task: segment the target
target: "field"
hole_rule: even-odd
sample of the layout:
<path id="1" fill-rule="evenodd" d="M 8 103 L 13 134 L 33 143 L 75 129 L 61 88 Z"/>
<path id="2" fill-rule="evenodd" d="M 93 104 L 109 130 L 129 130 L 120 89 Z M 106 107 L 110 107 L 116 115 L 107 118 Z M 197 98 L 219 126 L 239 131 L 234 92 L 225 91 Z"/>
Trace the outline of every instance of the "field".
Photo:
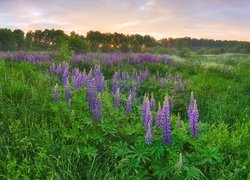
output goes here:
<path id="1" fill-rule="evenodd" d="M 242 54 L 198 55 L 193 59 L 164 55 L 125 53 L 116 53 L 110 54 L 92 53 L 76 55 L 73 59 L 67 62 L 61 62 L 54 53 L 7 53 L 1 52 L 0 58 L 0 179 L 250 179 L 250 172 L 250 77 L 250 56 Z"/>

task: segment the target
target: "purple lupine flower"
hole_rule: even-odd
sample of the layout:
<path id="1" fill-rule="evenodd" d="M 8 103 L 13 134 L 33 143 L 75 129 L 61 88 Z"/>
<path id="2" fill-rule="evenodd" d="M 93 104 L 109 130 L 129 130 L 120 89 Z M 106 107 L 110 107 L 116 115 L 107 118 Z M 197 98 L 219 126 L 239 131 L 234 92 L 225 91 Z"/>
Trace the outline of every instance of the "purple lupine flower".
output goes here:
<path id="1" fill-rule="evenodd" d="M 69 82 L 68 80 L 65 87 L 65 100 L 68 101 L 72 98 L 72 96 Z"/>
<path id="2" fill-rule="evenodd" d="M 74 89 L 78 89 L 79 87 L 79 80 L 80 76 L 78 75 L 73 75 L 73 83 Z"/>
<path id="3" fill-rule="evenodd" d="M 132 86 L 131 98 L 132 100 L 136 98 L 136 90 L 134 86 Z"/>
<path id="4" fill-rule="evenodd" d="M 79 69 L 78 68 L 74 68 L 72 71 L 72 76 L 77 76 L 79 73 Z"/>
<path id="5" fill-rule="evenodd" d="M 69 64 L 64 62 L 61 67 L 62 67 L 63 70 L 68 70 L 69 68 Z"/>
<path id="6" fill-rule="evenodd" d="M 118 88 L 114 96 L 114 105 L 115 109 L 118 109 L 120 105 L 120 88 Z"/>
<path id="7" fill-rule="evenodd" d="M 59 95 L 59 91 L 58 84 L 56 84 L 53 91 L 54 98 L 54 102 L 57 103 L 60 101 Z"/>
<path id="8" fill-rule="evenodd" d="M 113 76 L 112 83 L 112 93 L 115 94 L 116 93 L 118 88 L 119 88 L 119 73 L 117 72 L 115 72 Z"/>
<path id="9" fill-rule="evenodd" d="M 53 62 L 52 65 L 50 67 L 50 72 L 53 73 L 55 72 L 55 64 Z"/>
<path id="10" fill-rule="evenodd" d="M 97 97 L 96 97 L 94 106 L 93 111 L 93 116 L 94 120 L 101 120 L 102 116 L 102 102 L 101 95 L 102 94 L 98 93 Z"/>
<path id="11" fill-rule="evenodd" d="M 171 130 L 170 113 L 170 108 L 168 96 L 166 96 L 164 102 L 161 113 L 162 128 L 163 136 L 163 140 L 164 144 L 171 144 L 172 142 L 172 134 Z"/>
<path id="12" fill-rule="evenodd" d="M 149 105 L 147 107 L 145 118 L 145 125 L 148 125 L 143 127 L 146 128 L 146 132 L 145 130 L 146 133 L 145 140 L 147 144 L 151 144 L 153 140 L 153 120 L 152 113 L 151 113 Z"/>
<path id="13" fill-rule="evenodd" d="M 89 108 L 90 113 L 92 110 L 93 112 L 94 104 L 95 106 L 95 101 L 97 93 L 96 83 L 95 82 L 95 78 L 91 78 L 91 76 L 87 76 L 86 83 L 87 90 L 86 94 L 86 98 L 88 102 Z"/>
<path id="14" fill-rule="evenodd" d="M 152 92 L 150 102 L 150 110 L 152 111 L 155 107 L 155 100 Z"/>
<path id="15" fill-rule="evenodd" d="M 156 116 L 156 126 L 160 128 L 162 128 L 161 114 L 161 106 L 159 101 L 158 110 Z"/>
<path id="16" fill-rule="evenodd" d="M 145 80 L 145 76 L 144 73 L 141 72 L 139 76 L 139 81 L 144 81 Z"/>
<path id="17" fill-rule="evenodd" d="M 149 101 L 146 95 L 147 94 L 145 94 L 142 106 L 142 125 L 143 123 L 145 133 L 146 133 L 148 128 L 147 127 L 148 123 L 146 117 L 147 110 L 149 106 Z"/>
<path id="18" fill-rule="evenodd" d="M 61 64 L 59 64 L 56 69 L 56 75 L 59 76 L 60 76 L 60 75 L 62 71 Z"/>
<path id="19" fill-rule="evenodd" d="M 96 81 L 96 85 L 98 92 L 104 91 L 103 90 L 105 87 L 105 79 L 101 71 L 100 66 L 101 65 L 97 66 L 97 64 L 94 68 L 93 73 L 93 75 Z"/>
<path id="20" fill-rule="evenodd" d="M 191 117 L 192 115 L 194 104 L 194 99 L 193 92 L 191 92 L 190 102 L 188 110 L 188 118 L 189 120 L 193 117 Z"/>
<path id="21" fill-rule="evenodd" d="M 132 102 L 131 94 L 130 94 L 126 103 L 126 112 L 125 110 L 126 114 L 130 115 L 129 114 L 132 112 L 132 104 L 131 100 Z"/>
<path id="22" fill-rule="evenodd" d="M 192 137 L 196 137 L 196 139 L 199 135 L 198 131 L 198 127 L 199 114 L 198 110 L 196 100 L 194 100 L 194 103 L 191 115 L 191 119 L 189 119 L 190 121 L 190 133 Z"/>
<path id="23" fill-rule="evenodd" d="M 148 122 L 148 129 L 146 134 L 145 139 L 146 144 L 151 144 L 152 143 L 154 138 L 153 135 L 152 128 Z"/>
<path id="24" fill-rule="evenodd" d="M 65 69 L 62 77 L 62 84 L 65 86 L 66 85 L 68 80 L 69 80 L 69 73 L 68 69 Z"/>

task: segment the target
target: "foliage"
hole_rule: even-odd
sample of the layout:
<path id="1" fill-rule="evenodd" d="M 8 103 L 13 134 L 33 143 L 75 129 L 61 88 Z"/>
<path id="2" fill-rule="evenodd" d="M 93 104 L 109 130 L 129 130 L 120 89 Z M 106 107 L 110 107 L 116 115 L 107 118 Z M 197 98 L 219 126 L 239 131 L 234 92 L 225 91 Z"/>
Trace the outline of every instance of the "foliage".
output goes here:
<path id="1" fill-rule="evenodd" d="M 107 87 L 101 92 L 102 106 L 102 120 L 94 121 L 92 115 L 89 111 L 86 96 L 87 88 L 72 89 L 72 98 L 70 102 L 64 100 L 64 87 L 61 83 L 62 73 L 58 76 L 47 71 L 54 59 L 34 63 L 24 60 L 0 60 L 0 151 L 0 179 L 245 179 L 249 178 L 250 161 L 249 146 L 250 113 L 249 104 L 250 100 L 249 81 L 250 57 L 245 55 L 227 54 L 221 56 L 197 56 L 194 60 L 173 58 L 172 64 L 159 61 L 149 61 L 136 64 L 129 64 L 127 59 L 111 67 L 99 60 L 100 68 L 107 81 Z M 154 125 L 154 141 L 149 146 L 145 142 L 145 136 L 142 124 L 141 103 L 145 93 L 149 94 L 153 92 L 157 104 L 163 101 L 167 92 L 173 100 L 173 106 L 171 110 L 171 128 L 174 142 L 170 145 L 163 145 L 161 129 Z M 110 92 L 112 85 L 112 79 L 114 72 L 128 72 L 132 74 L 134 70 L 139 74 L 150 72 L 149 79 L 141 81 L 141 86 L 136 98 L 132 103 L 132 114 L 126 115 L 125 108 L 129 92 L 121 88 L 120 107 L 115 109 L 113 103 L 113 96 Z M 187 119 L 187 113 L 190 91 L 193 91 L 198 104 L 200 117 L 198 138 L 191 138 L 189 131 L 189 123 Z M 89 73 L 94 64 L 70 64 L 69 68 L 78 67 L 79 71 Z M 60 103 L 53 103 L 53 87 L 58 83 Z M 180 90 L 174 92 L 173 85 L 180 80 L 187 91 L 183 94 Z M 168 79 L 166 85 L 162 86 L 162 78 L 166 78 L 166 72 Z M 152 113 L 154 120 L 158 110 L 154 109 Z M 147 57 L 156 58 L 145 53 L 142 59 Z M 69 80 L 73 87 L 74 78 Z M 180 119 L 181 125 L 177 125 Z"/>

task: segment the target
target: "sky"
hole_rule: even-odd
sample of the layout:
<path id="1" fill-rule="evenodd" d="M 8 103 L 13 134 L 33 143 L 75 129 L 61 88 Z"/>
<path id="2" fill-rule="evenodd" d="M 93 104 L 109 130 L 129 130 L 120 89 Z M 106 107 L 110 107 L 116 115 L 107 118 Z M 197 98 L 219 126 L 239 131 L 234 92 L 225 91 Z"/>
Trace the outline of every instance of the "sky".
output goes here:
<path id="1" fill-rule="evenodd" d="M 103 32 L 116 32 L 128 34 L 149 34 L 157 39 L 171 37 L 177 38 L 178 37 L 209 38 L 223 40 L 235 40 L 250 41 L 250 0 L 0 0 L 0 28 L 21 29 L 26 32 L 30 30 L 41 29 L 61 29 L 68 33 L 72 31 L 84 35 L 91 30 L 97 30 Z"/>

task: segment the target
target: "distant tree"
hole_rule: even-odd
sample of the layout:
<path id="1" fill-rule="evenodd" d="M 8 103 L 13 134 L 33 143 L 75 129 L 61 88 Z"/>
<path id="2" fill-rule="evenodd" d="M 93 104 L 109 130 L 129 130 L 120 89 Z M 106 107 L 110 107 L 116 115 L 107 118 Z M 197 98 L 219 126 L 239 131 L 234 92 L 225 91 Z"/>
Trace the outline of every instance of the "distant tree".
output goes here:
<path id="1" fill-rule="evenodd" d="M 34 33 L 31 31 L 30 31 L 26 33 L 25 40 L 25 49 L 29 50 L 33 50 L 34 45 L 33 40 L 34 42 Z"/>
<path id="2" fill-rule="evenodd" d="M 83 37 L 77 36 L 71 36 L 69 39 L 69 47 L 76 53 L 85 53 L 89 51 L 89 46 L 87 42 Z"/>
<path id="3" fill-rule="evenodd" d="M 19 29 L 15 29 L 13 32 L 16 42 L 16 50 L 23 50 L 24 48 L 24 32 L 23 31 Z"/>
<path id="4" fill-rule="evenodd" d="M 143 38 L 143 44 L 147 47 L 152 47 L 156 45 L 157 44 L 155 39 L 152 37 L 148 35 L 145 35 Z"/>
<path id="5" fill-rule="evenodd" d="M 0 29 L 0 49 L 4 51 L 13 50 L 17 49 L 16 48 L 16 39 L 14 35 L 10 29 Z"/>
<path id="6" fill-rule="evenodd" d="M 122 43 L 121 46 L 121 52 L 125 53 L 129 52 L 129 47 L 127 43 Z"/>

